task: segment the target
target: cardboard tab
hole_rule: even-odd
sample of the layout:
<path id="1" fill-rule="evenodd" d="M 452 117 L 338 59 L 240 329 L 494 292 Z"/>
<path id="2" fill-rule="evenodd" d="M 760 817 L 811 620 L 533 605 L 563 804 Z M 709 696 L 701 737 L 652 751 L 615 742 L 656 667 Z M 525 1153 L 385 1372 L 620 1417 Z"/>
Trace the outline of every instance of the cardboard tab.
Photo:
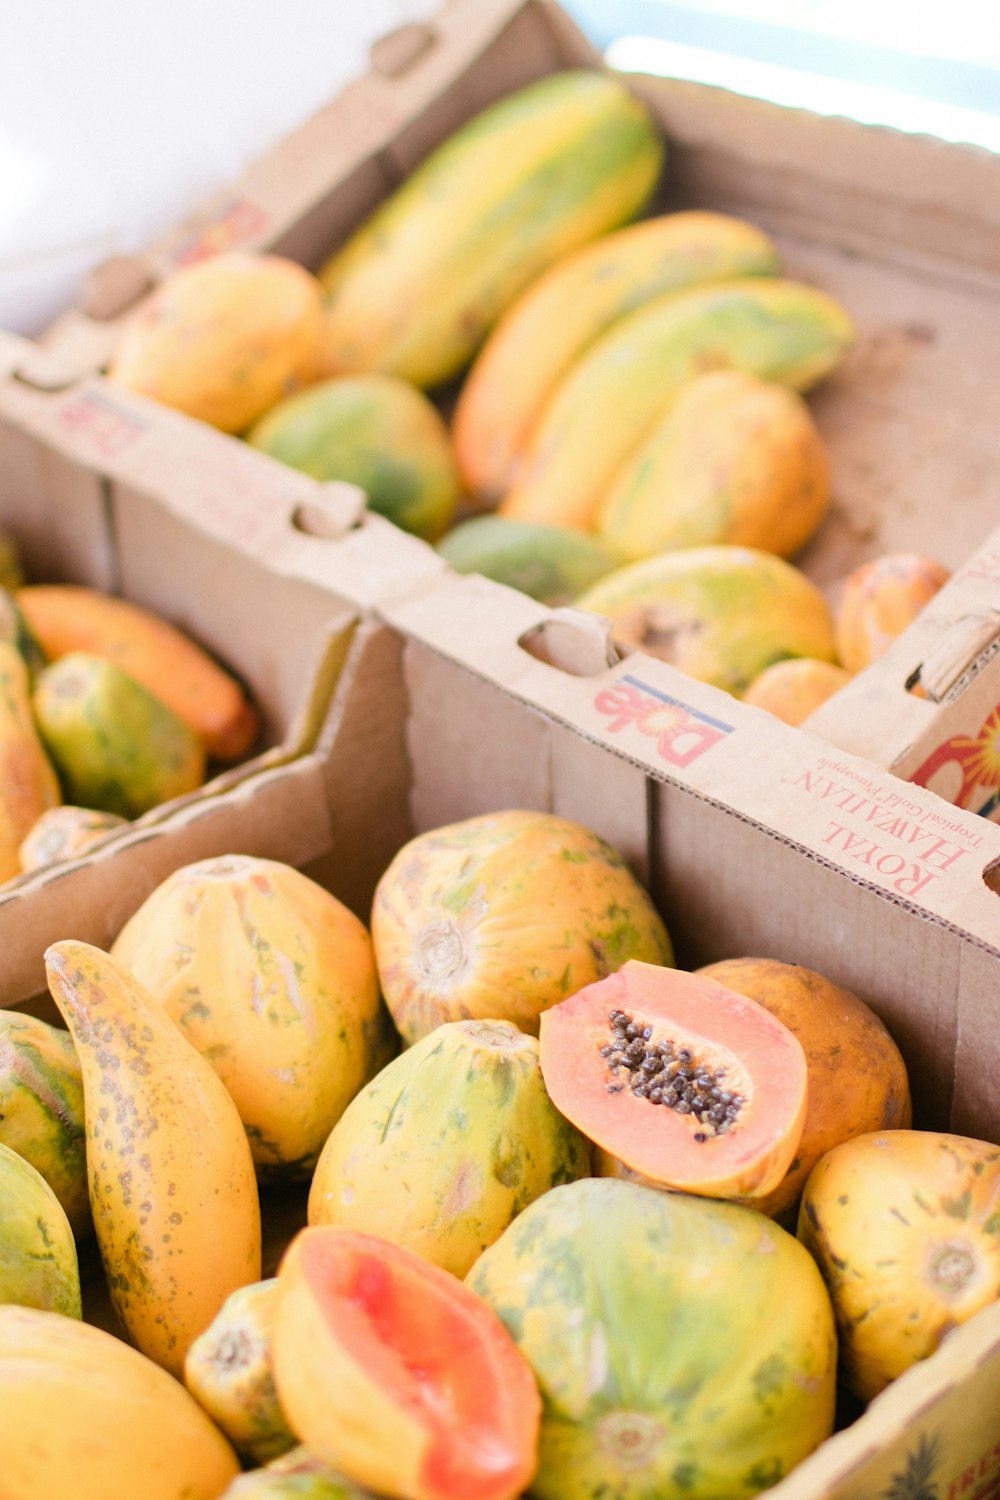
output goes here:
<path id="1" fill-rule="evenodd" d="M 425 22 L 416 22 L 403 25 L 373 41 L 369 51 L 370 62 L 374 70 L 385 78 L 397 78 L 409 70 L 438 40 L 438 33 L 435 27 Z"/>
<path id="2" fill-rule="evenodd" d="M 144 257 L 136 255 L 111 257 L 93 269 L 86 278 L 81 309 L 87 317 L 103 322 L 109 321 L 123 314 L 154 288 L 158 279 L 152 265 Z"/>

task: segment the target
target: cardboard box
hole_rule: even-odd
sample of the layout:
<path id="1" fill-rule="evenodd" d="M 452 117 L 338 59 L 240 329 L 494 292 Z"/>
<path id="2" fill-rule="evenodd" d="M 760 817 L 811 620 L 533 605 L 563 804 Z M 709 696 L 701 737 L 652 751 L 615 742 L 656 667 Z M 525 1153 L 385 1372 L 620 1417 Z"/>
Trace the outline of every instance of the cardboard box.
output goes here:
<path id="1" fill-rule="evenodd" d="M 660 208 L 708 207 L 746 217 L 773 234 L 788 275 L 818 285 L 842 301 L 859 326 L 858 346 L 809 400 L 832 457 L 834 497 L 831 515 L 798 562 L 832 599 L 846 572 L 879 553 L 901 549 L 926 553 L 957 570 L 985 546 L 954 588 L 918 633 L 907 635 L 892 658 L 831 701 L 809 727 L 904 776 L 926 777 L 942 795 L 995 815 L 999 771 L 971 784 L 968 761 L 994 732 L 1000 696 L 1000 638 L 992 529 L 997 523 L 995 475 L 1000 455 L 993 405 L 1000 372 L 994 329 L 1000 325 L 1000 158 L 979 150 L 762 103 L 710 87 L 639 76 L 630 80 L 661 120 L 670 148 Z M 429 21 L 404 27 L 373 48 L 373 68 L 146 254 L 103 267 L 84 305 L 56 322 L 44 342 L 74 369 L 99 367 L 108 357 L 130 315 L 152 288 L 175 267 L 231 247 L 278 251 L 314 268 L 421 159 L 465 119 L 512 89 L 559 68 L 600 65 L 600 58 L 552 0 L 450 0 Z M 926 654 L 935 650 L 942 617 L 968 657 L 962 679 L 918 702 L 911 690 Z"/>
<path id="2" fill-rule="evenodd" d="M 22 1003 L 45 986 L 40 954 L 57 933 L 107 942 L 134 885 L 176 864 L 174 840 L 188 858 L 259 846 L 263 828 L 276 857 L 304 860 L 329 845 L 326 822 L 311 827 L 295 788 L 319 775 L 314 747 L 331 711 L 351 638 L 377 602 L 426 587 L 446 570 L 434 551 L 365 510 L 363 493 L 348 485 L 322 485 L 201 424 L 111 388 L 99 377 L 65 383 L 56 366 L 23 340 L 0 334 L 0 524 L 20 544 L 31 581 L 72 581 L 119 594 L 170 620 L 218 656 L 247 683 L 262 716 L 260 752 L 219 774 L 195 793 L 160 805 L 79 857 L 23 876 L 0 887 L 0 1006 Z M 87 904 L 86 890 L 100 891 L 100 900 Z M 30 931 L 30 949 L 18 941 L 23 929 Z"/>
<path id="3" fill-rule="evenodd" d="M 899 779 L 639 654 L 618 661 L 599 622 L 572 611 L 552 611 L 486 580 L 449 577 L 436 587 L 386 606 L 357 633 L 308 777 L 291 784 L 285 771 L 272 778 L 272 799 L 253 829 L 256 849 L 292 849 L 285 811 L 294 804 L 303 845 L 291 857 L 366 918 L 375 882 L 397 848 L 416 832 L 486 811 L 515 807 L 549 810 L 585 823 L 618 847 L 655 896 L 685 968 L 740 954 L 768 955 L 814 967 L 868 999 L 896 1037 L 910 1070 L 918 1125 L 1000 1140 L 996 992 L 1000 983 L 999 828 Z M 1000 1483 L 1000 1302 L 951 1333 L 937 1354 L 908 1373 L 768 1494 L 779 1500 L 887 1500 L 900 1494 L 985 1497 Z M 303 1197 L 290 1193 L 265 1205 L 269 1270 L 304 1215 Z M 113 862 L 126 877 L 120 920 L 144 898 L 151 877 L 125 845 Z M 96 883 L 80 899 L 100 901 Z M 180 836 L 170 852 L 187 856 Z"/>

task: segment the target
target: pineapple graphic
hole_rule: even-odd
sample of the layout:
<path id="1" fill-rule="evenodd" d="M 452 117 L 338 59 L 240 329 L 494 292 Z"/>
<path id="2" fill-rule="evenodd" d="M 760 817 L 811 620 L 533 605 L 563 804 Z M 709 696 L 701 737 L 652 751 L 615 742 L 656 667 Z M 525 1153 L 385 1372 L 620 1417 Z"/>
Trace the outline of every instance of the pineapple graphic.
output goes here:
<path id="1" fill-rule="evenodd" d="M 916 1448 L 908 1454 L 905 1469 L 893 1475 L 890 1485 L 882 1492 L 881 1500 L 940 1500 L 939 1491 L 934 1475 L 940 1456 L 940 1439 L 921 1436 Z"/>

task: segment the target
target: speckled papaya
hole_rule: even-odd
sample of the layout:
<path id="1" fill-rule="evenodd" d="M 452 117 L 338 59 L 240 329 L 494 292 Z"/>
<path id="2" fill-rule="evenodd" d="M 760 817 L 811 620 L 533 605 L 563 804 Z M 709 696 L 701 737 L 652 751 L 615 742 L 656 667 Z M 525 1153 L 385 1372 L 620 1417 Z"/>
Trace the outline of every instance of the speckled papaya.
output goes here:
<path id="1" fill-rule="evenodd" d="M 616 850 L 586 827 L 556 815 L 525 810 L 508 810 L 476 817 L 422 833 L 398 851 L 376 887 L 372 915 L 372 933 L 383 994 L 400 1034 L 409 1045 L 447 1020 L 506 1019 L 525 1032 L 537 1034 L 540 1011 L 636 958 L 670 964 L 673 952 L 667 931 L 649 896 Z"/>
<path id="2" fill-rule="evenodd" d="M 26 1159 L 40 1172 L 61 1202 L 77 1240 L 86 1236 L 92 1228 L 88 1194 L 85 1150 L 84 1097 L 79 1057 L 69 1033 L 25 1012 L 0 1010 L 0 1141 Z"/>
<path id="3" fill-rule="evenodd" d="M 4 1422 L 3 1500 L 35 1500 L 60 1494 L 85 1500 L 216 1500 L 239 1471 L 238 1459 L 222 1434 L 179 1382 L 124 1341 L 93 1325 L 52 1312 L 0 1305 L 0 1406 Z"/>
<path id="4" fill-rule="evenodd" d="M 565 256 L 532 281 L 497 323 L 465 376 L 454 411 L 452 433 L 465 484 L 484 505 L 494 504 L 511 486 L 530 433 L 555 385 L 582 353 L 621 318 L 664 293 L 741 276 L 775 275 L 779 268 L 777 251 L 767 235 L 745 220 L 707 210 L 684 210 L 650 217 L 606 235 Z"/>
<path id="5" fill-rule="evenodd" d="M 675 550 L 634 562 L 607 575 L 577 599 L 576 606 L 608 617 L 614 637 L 624 644 L 670 663 L 694 678 L 711 683 L 737 696 L 772 662 L 790 657 L 807 656 L 832 662 L 834 655 L 833 619 L 822 592 L 795 565 L 759 549 L 719 544 Z"/>
<path id="6" fill-rule="evenodd" d="M 27 872 L 70 858 L 95 844 L 109 833 L 128 826 L 128 820 L 116 814 L 68 804 L 62 804 L 43 813 L 22 842 L 19 849 L 19 857 L 22 870 Z"/>
<path id="7" fill-rule="evenodd" d="M 320 374 L 378 371 L 398 375 L 424 387 L 439 384 L 461 371 L 494 323 L 529 281 L 562 255 L 635 218 L 653 192 L 665 157 L 661 130 L 641 99 L 608 71 L 574 69 L 557 72 L 506 95 L 463 124 L 439 145 L 321 267 L 319 276 L 330 297 Z"/>
<path id="8" fill-rule="evenodd" d="M 349 1102 L 399 1045 L 380 995 L 371 938 L 364 924 L 329 892 L 290 865 L 233 854 L 184 866 L 160 884 L 127 922 L 110 951 L 139 981 L 220 1077 L 239 1110 L 260 1176 L 308 1177 L 328 1135 Z"/>
<path id="9" fill-rule="evenodd" d="M 40 736 L 58 772 L 68 801 L 134 819 L 162 803 L 197 789 L 205 780 L 206 760 L 203 743 L 191 728 L 163 702 L 114 663 L 83 652 L 72 652 L 47 666 L 39 676 L 31 702 Z"/>
<path id="10" fill-rule="evenodd" d="M 496 1310 L 535 1372 L 543 1399 L 538 1471 L 529 1492 L 540 1500 L 649 1500 L 744 1500 L 777 1483 L 832 1433 L 834 1418 L 836 1347 L 832 1309 L 815 1265 L 794 1238 L 768 1218 L 745 1206 L 676 1193 L 661 1193 L 633 1183 L 591 1178 L 554 1189 L 526 1209 L 475 1264 L 465 1283 Z"/>
<path id="11" fill-rule="evenodd" d="M 841 583 L 835 607 L 836 644 L 839 660 L 851 673 L 860 671 L 882 656 L 951 577 L 950 569 L 936 559 L 912 552 L 896 552 L 879 556 L 857 567 Z"/>
<path id="12" fill-rule="evenodd" d="M 15 1151 L 0 1142 L 0 1304 L 13 1303 L 52 1311 L 74 1319 L 82 1316 L 80 1273 L 75 1239 L 67 1216 L 54 1192 L 37 1169 Z"/>
<path id="13" fill-rule="evenodd" d="M 260 1209 L 250 1148 L 236 1108 L 219 1078 L 142 986 L 115 959 L 88 943 L 63 939 L 44 953 L 49 987 L 75 1041 L 83 1075 L 90 1198 L 97 1240 L 113 1305 L 131 1341 L 147 1356 L 180 1377 L 187 1348 L 215 1317 L 228 1294 L 261 1277 Z"/>
<path id="14" fill-rule="evenodd" d="M 588 1142 L 550 1103 L 539 1065 L 537 1038 L 523 1034 L 507 1021 L 447 1022 L 403 1052 L 357 1095 L 329 1136 L 314 1173 L 309 1198 L 309 1222 L 360 1230 L 405 1246 L 460 1277 L 524 1207 L 552 1186 L 590 1174 Z"/>
<path id="15" fill-rule="evenodd" d="M 294 1448 L 298 1442 L 281 1408 L 274 1380 L 271 1345 L 274 1303 L 277 1283 L 274 1277 L 247 1285 L 231 1293 L 208 1328 L 193 1341 L 184 1359 L 183 1378 L 189 1391 L 223 1431 L 243 1459 L 262 1465 Z"/>
<path id="16" fill-rule="evenodd" d="M 815 1258 L 827 1285 L 837 1319 L 842 1381 L 862 1401 L 870 1400 L 912 1365 L 934 1353 L 948 1332 L 1000 1297 L 1000 1145 L 952 1134 L 930 1131 L 893 1130 L 863 1134 L 836 1146 L 822 1157 L 806 1182 L 799 1213 L 798 1236 Z"/>
<path id="17" fill-rule="evenodd" d="M 127 326 L 107 372 L 111 381 L 228 432 L 237 434 L 293 389 L 314 378 L 323 322 L 323 292 L 315 276 L 294 261 L 280 256 L 228 251 L 173 271 Z"/>
<path id="18" fill-rule="evenodd" d="M 817 288 L 779 278 L 745 278 L 659 297 L 616 323 L 577 360 L 558 384 L 535 425 L 516 481 L 498 509 L 513 518 L 593 529 L 602 501 L 620 466 L 662 419 L 671 398 L 697 373 L 728 366 L 805 391 L 836 367 L 854 338 L 853 324 L 841 305 Z"/>
<path id="19" fill-rule="evenodd" d="M 61 802 L 61 791 L 55 771 L 40 737 L 33 714 L 27 666 L 15 646 L 6 641 L 0 641 L 0 881 L 9 880 L 21 872 L 19 849 L 22 841 L 43 812 Z"/>

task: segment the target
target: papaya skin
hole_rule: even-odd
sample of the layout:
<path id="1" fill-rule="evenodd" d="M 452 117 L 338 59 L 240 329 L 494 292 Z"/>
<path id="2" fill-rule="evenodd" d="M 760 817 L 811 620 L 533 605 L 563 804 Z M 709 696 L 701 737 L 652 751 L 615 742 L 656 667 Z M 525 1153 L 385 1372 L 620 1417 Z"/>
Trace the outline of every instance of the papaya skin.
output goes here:
<path id="1" fill-rule="evenodd" d="M 317 279 L 302 266 L 281 256 L 230 251 L 181 268 L 171 273 L 128 325 L 108 370 L 110 381 L 229 433 L 238 433 L 289 392 L 314 377 L 323 320 L 323 294 Z"/>
<path id="2" fill-rule="evenodd" d="M 60 1314 L 13 1306 L 0 1306 L 0 1408 L 4 1417 L 3 1500 L 40 1500 L 44 1496 L 71 1496 L 83 1500 L 217 1500 L 240 1471 L 231 1446 L 185 1389 L 161 1368 L 109 1332 Z"/>
<path id="3" fill-rule="evenodd" d="M 912 553 L 892 553 L 878 557 L 854 570 L 842 583 L 834 614 L 838 657 L 843 666 L 851 672 L 861 671 L 884 654 L 900 634 L 906 629 L 951 576 L 950 571 L 935 559 Z"/>
<path id="4" fill-rule="evenodd" d="M 0 1142 L 0 1302 L 46 1309 L 78 1320 L 82 1315 L 81 1284 L 76 1244 L 66 1213 L 49 1184 L 33 1165 L 15 1151 Z"/>
<path id="5" fill-rule="evenodd" d="M 494 506 L 515 481 L 518 464 L 534 424 L 556 384 L 585 349 L 620 318 L 661 294 L 733 277 L 778 274 L 779 264 L 775 247 L 761 230 L 741 219 L 705 210 L 684 210 L 647 219 L 608 234 L 562 258 L 530 283 L 495 326 L 466 375 L 455 409 L 451 433 L 465 484 L 482 506 Z"/>
<path id="6" fill-rule="evenodd" d="M 817 709 L 851 680 L 853 674 L 832 662 L 805 657 L 774 662 L 756 677 L 742 694 L 742 701 L 770 713 L 784 722 L 794 726 L 800 725 Z"/>
<path id="7" fill-rule="evenodd" d="M 219 761 L 235 761 L 249 752 L 259 731 L 259 716 L 238 681 L 183 631 L 135 603 L 76 584 L 35 584 L 18 590 L 15 599 L 46 656 L 53 661 L 71 652 L 83 651 L 113 662 L 170 707 L 203 739 L 208 756 Z"/>
<path id="8" fill-rule="evenodd" d="M 652 432 L 683 385 L 698 373 L 731 366 L 804 392 L 837 367 L 855 337 L 852 321 L 838 303 L 817 288 L 780 278 L 747 277 L 659 297 L 613 324 L 568 370 L 539 415 L 514 484 L 498 508 L 500 514 L 517 519 L 595 529 L 601 506 L 620 466 Z"/>
<path id="9" fill-rule="evenodd" d="M 0 1009 L 0 1142 L 23 1156 L 42 1174 L 62 1204 L 78 1242 L 92 1230 L 85 1155 L 84 1097 L 80 1061 L 69 1033 L 27 1013 Z"/>
<path id="10" fill-rule="evenodd" d="M 237 1110 L 221 1081 L 138 982 L 109 955 L 88 943 L 66 940 L 51 945 L 44 954 L 49 987 L 77 1046 L 83 1076 L 90 1199 L 96 1235 L 113 1305 L 131 1342 L 150 1358 L 180 1377 L 189 1345 L 208 1326 L 231 1291 L 261 1278 L 260 1212 L 251 1153 Z"/>
<path id="11" fill-rule="evenodd" d="M 127 826 L 129 821 L 117 814 L 67 804 L 63 804 L 44 812 L 31 829 L 19 848 L 19 857 L 22 869 L 26 872 L 69 858 L 85 850 L 111 832 Z"/>
<path id="12" fill-rule="evenodd" d="M 0 640 L 0 881 L 9 880 L 22 872 L 19 851 L 21 843 L 42 813 L 61 802 L 62 797 L 58 779 L 37 730 L 32 711 L 28 670 L 22 657 L 13 645 Z"/>
<path id="13" fill-rule="evenodd" d="M 836 1146 L 820 1159 L 807 1181 L 799 1213 L 798 1236 L 817 1261 L 831 1297 L 837 1321 L 842 1381 L 862 1401 L 870 1400 L 912 1365 L 934 1353 L 948 1332 L 1000 1297 L 1000 1146 L 944 1132 L 897 1130 L 864 1134 Z"/>

